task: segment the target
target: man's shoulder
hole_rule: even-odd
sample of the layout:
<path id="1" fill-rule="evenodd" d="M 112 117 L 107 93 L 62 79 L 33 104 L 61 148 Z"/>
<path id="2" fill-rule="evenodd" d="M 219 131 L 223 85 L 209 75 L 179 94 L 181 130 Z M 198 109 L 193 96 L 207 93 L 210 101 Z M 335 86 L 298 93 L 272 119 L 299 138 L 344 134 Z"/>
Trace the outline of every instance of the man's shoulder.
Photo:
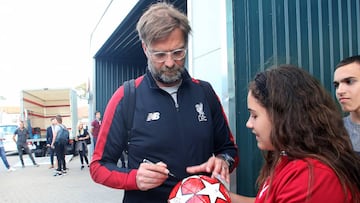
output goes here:
<path id="1" fill-rule="evenodd" d="M 344 123 L 351 122 L 350 115 L 348 115 L 344 117 L 343 118 Z"/>
<path id="2" fill-rule="evenodd" d="M 360 124 L 356 123 L 352 121 L 350 115 L 349 115 L 345 117 L 344 116 L 343 121 L 345 126 L 348 131 L 350 130 L 351 131 L 353 129 L 360 129 Z"/>
<path id="3" fill-rule="evenodd" d="M 66 132 L 67 134 L 68 130 L 67 127 L 64 125 L 60 124 L 59 126 L 59 130 L 56 132 L 62 133 Z"/>
<path id="4" fill-rule="evenodd" d="M 61 129 L 60 125 L 55 125 L 54 127 L 55 131 L 57 131 Z"/>
<path id="5" fill-rule="evenodd" d="M 190 82 L 197 85 L 206 86 L 212 87 L 211 83 L 208 81 L 200 79 L 195 78 L 191 78 Z"/>

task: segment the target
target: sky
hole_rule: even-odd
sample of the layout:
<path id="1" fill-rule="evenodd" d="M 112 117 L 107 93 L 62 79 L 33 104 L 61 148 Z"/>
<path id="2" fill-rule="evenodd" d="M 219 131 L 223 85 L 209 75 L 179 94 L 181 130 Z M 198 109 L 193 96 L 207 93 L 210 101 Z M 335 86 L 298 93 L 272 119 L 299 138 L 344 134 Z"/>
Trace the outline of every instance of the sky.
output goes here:
<path id="1" fill-rule="evenodd" d="M 112 0 L 0 0 L 0 91 L 1 103 L 7 105 L 13 104 L 18 105 L 20 92 L 24 89 L 59 88 L 73 88 L 87 81 L 91 74 L 93 63 L 90 51 L 90 36 L 111 1 Z M 127 0 L 120 0 L 123 2 Z"/>

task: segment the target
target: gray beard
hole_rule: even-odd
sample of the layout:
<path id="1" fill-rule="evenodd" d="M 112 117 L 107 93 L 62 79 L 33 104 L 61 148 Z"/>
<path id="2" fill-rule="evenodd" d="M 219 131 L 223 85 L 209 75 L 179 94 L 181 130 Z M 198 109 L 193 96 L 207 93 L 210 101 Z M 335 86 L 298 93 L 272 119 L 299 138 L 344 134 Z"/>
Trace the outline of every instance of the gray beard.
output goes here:
<path id="1" fill-rule="evenodd" d="M 186 68 L 182 67 L 177 71 L 175 75 L 171 77 L 167 76 L 166 75 L 162 73 L 162 70 L 166 70 L 168 68 L 166 67 L 161 67 L 161 71 L 156 69 L 153 65 L 149 59 L 148 61 L 148 68 L 154 79 L 164 84 L 171 84 L 178 81 L 182 79 L 182 73 L 186 70 L 184 69 Z"/>

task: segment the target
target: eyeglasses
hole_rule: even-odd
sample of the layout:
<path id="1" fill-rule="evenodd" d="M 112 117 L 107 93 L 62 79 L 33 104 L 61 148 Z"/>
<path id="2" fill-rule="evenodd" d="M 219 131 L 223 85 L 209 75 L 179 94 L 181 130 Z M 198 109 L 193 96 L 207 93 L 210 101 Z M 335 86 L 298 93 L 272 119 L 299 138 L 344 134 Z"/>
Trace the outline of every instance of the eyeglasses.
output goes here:
<path id="1" fill-rule="evenodd" d="M 151 55 L 152 59 L 156 62 L 161 63 L 165 62 L 168 58 L 168 56 L 169 54 L 174 61 L 178 61 L 184 59 L 186 54 L 186 49 L 184 48 L 179 48 L 181 49 L 177 49 L 170 51 L 165 52 L 161 51 L 150 51 L 150 49 L 147 49 L 149 54 Z"/>

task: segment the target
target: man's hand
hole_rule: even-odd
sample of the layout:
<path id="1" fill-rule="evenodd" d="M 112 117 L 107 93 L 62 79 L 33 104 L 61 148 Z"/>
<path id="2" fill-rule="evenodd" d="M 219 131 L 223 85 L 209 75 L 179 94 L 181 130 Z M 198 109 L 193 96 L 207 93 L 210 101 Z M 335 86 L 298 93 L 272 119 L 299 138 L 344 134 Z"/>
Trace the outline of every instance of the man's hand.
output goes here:
<path id="1" fill-rule="evenodd" d="M 187 172 L 193 174 L 198 173 L 202 173 L 204 172 L 213 174 L 211 176 L 212 178 L 216 178 L 217 175 L 221 175 L 219 176 L 228 183 L 230 183 L 229 167 L 227 163 L 223 159 L 213 156 L 209 158 L 208 161 L 200 165 L 187 167 Z"/>
<path id="2" fill-rule="evenodd" d="M 136 178 L 136 182 L 139 189 L 143 191 L 145 191 L 159 186 L 164 183 L 168 176 L 169 171 L 166 164 L 162 162 L 159 162 L 155 164 L 147 163 L 141 163 L 137 172 Z"/>

